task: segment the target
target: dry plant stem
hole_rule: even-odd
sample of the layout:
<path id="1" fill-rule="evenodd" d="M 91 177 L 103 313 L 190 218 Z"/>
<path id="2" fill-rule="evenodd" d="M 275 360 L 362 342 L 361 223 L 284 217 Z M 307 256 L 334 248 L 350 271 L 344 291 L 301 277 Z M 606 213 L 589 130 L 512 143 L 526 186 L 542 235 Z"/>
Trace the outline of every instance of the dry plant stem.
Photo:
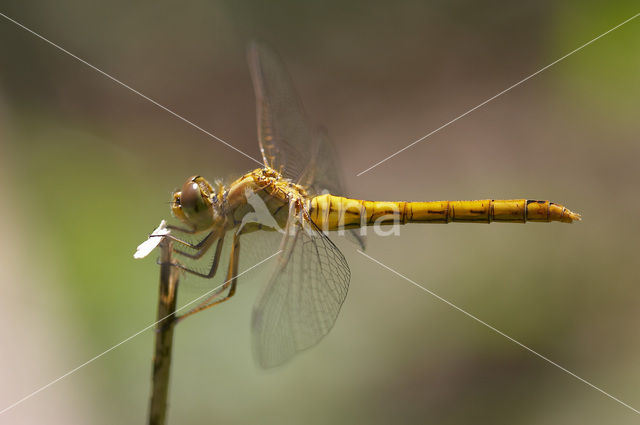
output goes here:
<path id="1" fill-rule="evenodd" d="M 164 238 L 160 245 L 161 259 L 159 294 L 157 316 L 158 322 L 155 335 L 155 349 L 153 362 L 151 398 L 148 424 L 153 425 L 162 425 L 166 423 L 167 409 L 167 399 L 168 395 L 174 326 L 176 322 L 175 313 L 178 285 L 179 269 L 172 265 L 172 243 L 168 238 Z"/>

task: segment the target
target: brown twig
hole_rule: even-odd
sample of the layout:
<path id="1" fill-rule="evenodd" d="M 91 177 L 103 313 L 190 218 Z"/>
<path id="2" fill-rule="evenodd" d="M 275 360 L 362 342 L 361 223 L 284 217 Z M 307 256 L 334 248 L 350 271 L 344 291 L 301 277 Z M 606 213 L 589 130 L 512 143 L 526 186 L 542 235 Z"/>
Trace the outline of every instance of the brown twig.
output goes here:
<path id="1" fill-rule="evenodd" d="M 177 295 L 179 270 L 171 264 L 172 243 L 167 237 L 160 244 L 161 260 L 158 307 L 157 312 L 157 322 L 155 337 L 155 349 L 153 363 L 151 396 L 149 414 L 149 425 L 165 425 L 167 412 L 167 399 L 168 395 L 174 326 L 176 322 L 175 313 Z"/>

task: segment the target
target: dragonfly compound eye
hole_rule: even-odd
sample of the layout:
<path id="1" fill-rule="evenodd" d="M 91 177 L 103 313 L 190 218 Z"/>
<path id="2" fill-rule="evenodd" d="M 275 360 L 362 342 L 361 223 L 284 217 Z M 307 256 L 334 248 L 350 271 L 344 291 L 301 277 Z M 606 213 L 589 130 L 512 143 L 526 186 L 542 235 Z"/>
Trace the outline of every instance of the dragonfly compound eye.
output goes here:
<path id="1" fill-rule="evenodd" d="M 201 182 L 197 179 L 193 178 L 185 182 L 180 193 L 173 196 L 174 200 L 184 216 L 186 220 L 197 228 L 205 228 L 210 225 L 212 218 L 212 206 L 211 201 L 207 192 L 207 187 L 202 187 Z"/>

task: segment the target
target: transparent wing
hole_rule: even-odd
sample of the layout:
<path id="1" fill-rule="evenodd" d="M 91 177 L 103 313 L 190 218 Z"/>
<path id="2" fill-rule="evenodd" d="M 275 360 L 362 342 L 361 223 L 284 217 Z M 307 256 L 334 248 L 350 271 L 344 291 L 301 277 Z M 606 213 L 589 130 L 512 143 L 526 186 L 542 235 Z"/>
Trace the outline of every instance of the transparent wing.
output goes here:
<path id="1" fill-rule="evenodd" d="M 265 165 L 280 171 L 286 177 L 297 182 L 303 173 L 306 166 L 310 161 L 310 154 L 312 143 L 312 133 L 308 125 L 301 103 L 283 63 L 274 51 L 263 45 L 253 41 L 248 47 L 248 59 L 257 103 L 258 135 L 260 147 Z"/>
<path id="2" fill-rule="evenodd" d="M 342 252 L 311 222 L 294 218 L 290 218 L 290 230 L 283 238 L 282 249 L 275 272 L 259 298 L 254 308 L 252 319 L 253 346 L 257 361 L 263 367 L 273 367 L 284 363 L 297 353 L 318 343 L 332 328 L 347 294 L 350 277 L 350 271 Z"/>
<path id="3" fill-rule="evenodd" d="M 302 177 L 301 183 L 309 189 L 310 194 L 317 195 L 325 193 L 329 193 L 339 196 L 346 196 L 346 192 L 344 188 L 341 163 L 333 145 L 324 128 L 318 128 L 314 133 L 314 145 L 315 149 L 313 153 L 312 160 L 307 169 Z M 346 236 L 353 242 L 365 250 L 365 237 L 361 234 L 359 229 L 346 230 Z"/>
<path id="4" fill-rule="evenodd" d="M 258 137 L 264 164 L 281 172 L 285 176 L 309 189 L 311 195 L 316 195 L 328 192 L 337 195 L 345 195 L 338 158 L 325 130 L 321 128 L 311 129 L 303 110 L 302 104 L 284 65 L 276 53 L 265 45 L 254 42 L 249 45 L 248 56 L 257 104 L 258 126 Z M 349 230 L 346 235 L 363 249 L 365 245 L 364 237 L 356 230 Z"/>
<path id="5" fill-rule="evenodd" d="M 346 195 L 344 189 L 339 158 L 336 153 L 335 148 L 324 128 L 319 127 L 314 130 L 311 149 L 310 161 L 300 178 L 299 183 L 304 186 L 313 195 L 318 195 L 324 193 L 330 193 L 341 196 Z"/>

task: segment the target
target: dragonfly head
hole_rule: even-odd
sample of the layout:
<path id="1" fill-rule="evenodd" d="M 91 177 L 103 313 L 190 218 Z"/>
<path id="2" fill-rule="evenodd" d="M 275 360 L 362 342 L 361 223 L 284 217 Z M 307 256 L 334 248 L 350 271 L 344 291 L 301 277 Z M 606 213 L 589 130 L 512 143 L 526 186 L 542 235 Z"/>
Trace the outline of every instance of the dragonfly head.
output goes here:
<path id="1" fill-rule="evenodd" d="M 189 226 L 197 231 L 210 229 L 219 219 L 217 194 L 211 185 L 202 176 L 195 176 L 190 178 L 185 182 L 180 191 L 173 193 L 172 212 L 174 216 Z"/>

